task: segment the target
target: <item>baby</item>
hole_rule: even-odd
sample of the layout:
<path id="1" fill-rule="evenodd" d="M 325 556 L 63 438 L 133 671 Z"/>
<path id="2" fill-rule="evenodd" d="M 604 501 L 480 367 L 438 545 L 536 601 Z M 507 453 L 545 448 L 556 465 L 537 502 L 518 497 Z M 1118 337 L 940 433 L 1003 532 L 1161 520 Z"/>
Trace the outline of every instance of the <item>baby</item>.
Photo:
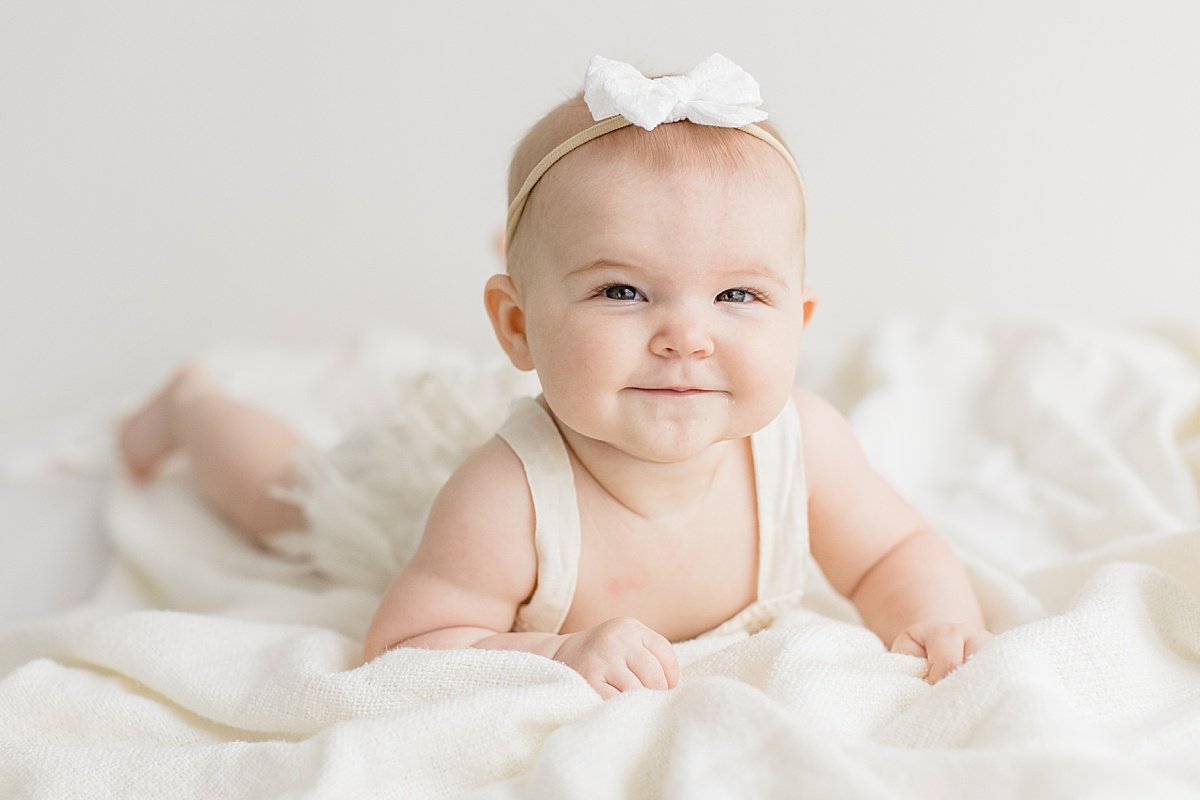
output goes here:
<path id="1" fill-rule="evenodd" d="M 962 566 L 916 511 L 869 465 L 843 416 L 813 392 L 793 385 L 802 337 L 816 299 L 804 282 L 805 197 L 800 174 L 778 131 L 764 121 L 755 81 L 733 63 L 715 54 L 686 75 L 647 79 L 627 64 L 595 57 L 582 91 L 537 122 L 518 147 L 510 169 L 506 272 L 488 280 L 483 298 L 498 341 L 518 370 L 535 370 L 543 393 L 516 400 L 498 433 L 465 458 L 431 503 L 416 552 L 390 583 L 365 637 L 366 660 L 398 647 L 526 650 L 570 665 L 604 698 L 638 687 L 670 689 L 680 680 L 672 642 L 740 630 L 755 632 L 800 602 L 808 553 L 888 648 L 928 659 L 931 684 L 958 667 L 991 638 Z M 204 497 L 232 523 L 259 544 L 306 523 L 300 510 L 265 491 L 294 479 L 288 454 L 298 437 L 279 420 L 226 396 L 200 367 L 187 366 L 121 430 L 121 448 L 131 475 L 148 481 L 167 452 L 183 447 Z"/>

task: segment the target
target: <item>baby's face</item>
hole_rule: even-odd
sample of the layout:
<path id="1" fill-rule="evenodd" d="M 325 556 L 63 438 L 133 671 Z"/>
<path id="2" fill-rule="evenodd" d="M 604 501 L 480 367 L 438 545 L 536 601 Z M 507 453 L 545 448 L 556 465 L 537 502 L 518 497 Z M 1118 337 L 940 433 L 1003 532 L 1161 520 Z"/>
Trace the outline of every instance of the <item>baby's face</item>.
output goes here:
<path id="1" fill-rule="evenodd" d="M 645 461 L 672 462 L 689 458 L 716 442 L 746 436 L 767 424 L 783 408 L 793 384 L 802 333 L 814 301 L 802 285 L 804 250 L 800 225 L 802 201 L 798 183 L 778 154 L 765 154 L 780 161 L 767 177 L 747 171 L 728 175 L 682 170 L 655 176 L 639 166 L 606 170 L 582 158 L 543 179 L 547 216 L 538 227 L 551 232 L 534 245 L 521 291 L 528 345 L 547 403 L 563 423 L 583 436 L 605 442 Z M 585 189 L 580 190 L 580 170 L 591 168 Z"/>

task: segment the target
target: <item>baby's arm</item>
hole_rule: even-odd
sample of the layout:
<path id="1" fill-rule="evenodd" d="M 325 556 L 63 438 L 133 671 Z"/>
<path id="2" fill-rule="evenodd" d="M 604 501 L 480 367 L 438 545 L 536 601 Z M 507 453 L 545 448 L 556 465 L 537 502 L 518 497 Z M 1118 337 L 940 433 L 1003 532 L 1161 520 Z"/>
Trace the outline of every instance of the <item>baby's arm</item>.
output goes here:
<path id="1" fill-rule="evenodd" d="M 446 649 L 467 647 L 527 651 L 562 662 L 579 672 L 603 699 L 633 688 L 673 688 L 678 682 L 678 662 L 669 640 L 632 617 L 615 617 L 583 630 L 563 634 L 510 631 L 518 608 L 532 596 L 537 578 L 533 504 L 521 462 L 503 440 L 493 438 L 463 463 L 434 499 L 419 547 L 408 565 L 394 579 L 375 614 L 363 647 L 367 662 L 395 647 Z"/>
<path id="2" fill-rule="evenodd" d="M 869 464 L 848 423 L 830 404 L 807 390 L 797 388 L 795 397 L 803 423 L 806 471 L 809 487 L 810 542 L 813 554 L 834 587 L 854 603 L 864 621 L 893 651 L 925 657 L 930 661 L 929 681 L 935 684 L 991 638 L 983 623 L 980 607 L 961 564 L 948 545 L 931 531 L 921 515 Z"/>
<path id="3" fill-rule="evenodd" d="M 510 632 L 517 607 L 531 596 L 536 582 L 537 560 L 532 534 L 532 501 L 518 460 L 514 471 L 504 461 L 517 458 L 501 440 L 493 438 L 466 460 L 441 489 L 430 510 L 419 547 L 408 565 L 394 578 L 375 615 L 365 639 L 364 654 L 367 661 L 398 645 L 440 649 L 472 647 L 524 650 L 552 658 L 565 636 L 535 632 Z"/>

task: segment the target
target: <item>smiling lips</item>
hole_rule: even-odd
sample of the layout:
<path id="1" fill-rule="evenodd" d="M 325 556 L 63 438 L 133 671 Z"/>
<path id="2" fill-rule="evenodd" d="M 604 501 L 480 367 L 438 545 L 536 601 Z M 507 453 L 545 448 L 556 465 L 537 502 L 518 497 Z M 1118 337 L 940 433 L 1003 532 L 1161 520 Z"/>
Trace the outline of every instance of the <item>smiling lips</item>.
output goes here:
<path id="1" fill-rule="evenodd" d="M 705 394 L 710 393 L 710 390 L 683 387 L 677 388 L 672 387 L 658 388 L 647 388 L 635 387 L 640 391 L 646 392 L 657 395 L 670 396 L 688 396 Z"/>

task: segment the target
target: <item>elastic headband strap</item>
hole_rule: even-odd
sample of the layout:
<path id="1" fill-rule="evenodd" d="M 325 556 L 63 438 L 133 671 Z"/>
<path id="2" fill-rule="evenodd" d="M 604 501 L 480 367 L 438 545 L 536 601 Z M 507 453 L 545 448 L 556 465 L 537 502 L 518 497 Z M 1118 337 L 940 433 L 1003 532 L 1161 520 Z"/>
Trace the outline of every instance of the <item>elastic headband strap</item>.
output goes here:
<path id="1" fill-rule="evenodd" d="M 508 214 L 504 245 L 506 256 L 530 193 L 539 180 L 553 164 L 571 151 L 593 139 L 632 124 L 628 119 L 618 115 L 603 120 L 576 134 L 560 144 L 547 154 L 530 173 L 510 205 Z M 766 130 L 753 123 L 735 128 L 764 141 L 777 151 L 788 163 L 800 184 L 802 195 L 806 195 L 803 178 L 795 161 L 784 145 Z"/>

